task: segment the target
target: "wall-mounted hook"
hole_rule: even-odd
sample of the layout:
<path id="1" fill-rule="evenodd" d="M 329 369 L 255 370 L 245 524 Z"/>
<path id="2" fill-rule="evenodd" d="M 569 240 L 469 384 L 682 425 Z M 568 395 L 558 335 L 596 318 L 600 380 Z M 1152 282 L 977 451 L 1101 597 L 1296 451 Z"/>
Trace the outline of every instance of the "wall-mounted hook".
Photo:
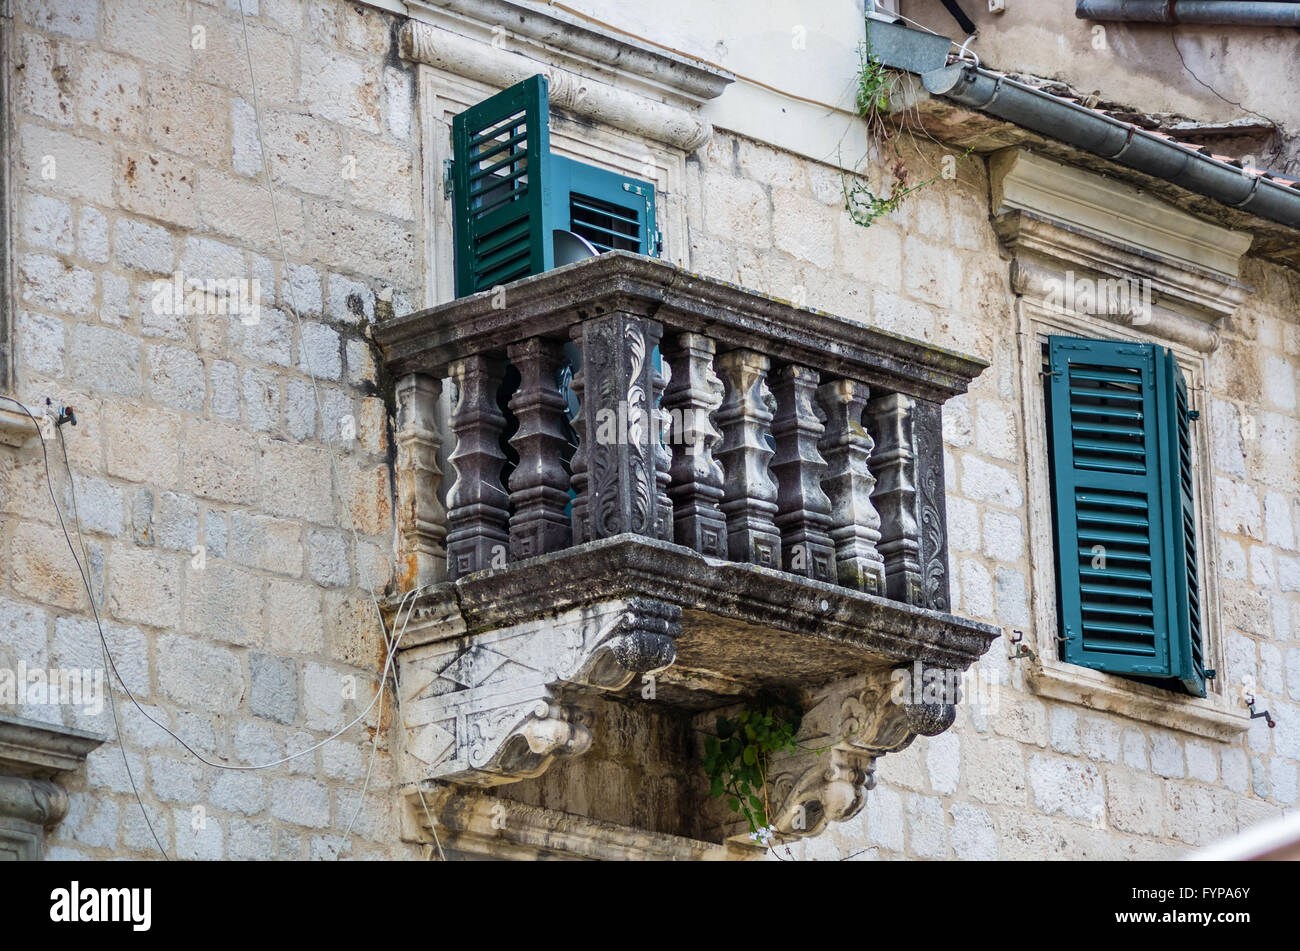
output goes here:
<path id="1" fill-rule="evenodd" d="M 1270 729 L 1275 728 L 1276 722 L 1268 710 L 1256 711 L 1257 699 L 1254 692 L 1255 684 L 1254 678 L 1247 675 L 1242 678 L 1242 684 L 1240 690 L 1241 698 L 1250 711 L 1250 719 L 1264 718 Z"/>
<path id="2" fill-rule="evenodd" d="M 1010 660 L 1029 659 L 1035 659 L 1035 654 L 1033 650 L 1023 643 L 1024 635 L 1022 631 L 1018 629 L 1013 629 L 1009 642 L 1014 651 L 1009 656 Z"/>

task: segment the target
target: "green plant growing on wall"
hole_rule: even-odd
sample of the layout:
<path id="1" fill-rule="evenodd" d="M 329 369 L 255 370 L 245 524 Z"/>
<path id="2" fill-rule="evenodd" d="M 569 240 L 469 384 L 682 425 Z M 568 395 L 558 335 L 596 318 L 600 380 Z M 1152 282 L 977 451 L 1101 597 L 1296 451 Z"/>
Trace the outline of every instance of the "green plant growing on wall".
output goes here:
<path id="1" fill-rule="evenodd" d="M 867 123 L 869 134 L 883 144 L 889 143 L 894 160 L 890 169 L 893 181 L 888 196 L 874 193 L 867 183 L 841 166 L 841 178 L 845 210 L 856 224 L 868 228 L 879 217 L 896 212 L 904 199 L 945 177 L 945 171 L 909 185 L 910 172 L 898 151 L 896 140 L 898 133 L 883 119 L 890 109 L 896 78 L 872 53 L 868 41 L 859 45 L 859 68 L 855 101 L 857 112 Z M 956 162 L 963 160 L 972 151 L 968 148 Z M 955 175 L 955 162 L 951 167 Z"/>
<path id="2" fill-rule="evenodd" d="M 710 794 L 715 798 L 726 797 L 731 811 L 742 814 L 750 826 L 751 838 L 769 846 L 775 833 L 769 825 L 769 808 L 767 782 L 771 759 L 776 753 L 796 751 L 796 738 L 802 717 L 798 711 L 777 703 L 763 703 L 741 710 L 732 718 L 720 716 L 716 719 L 717 736 L 706 736 L 703 768 L 710 782 Z"/>

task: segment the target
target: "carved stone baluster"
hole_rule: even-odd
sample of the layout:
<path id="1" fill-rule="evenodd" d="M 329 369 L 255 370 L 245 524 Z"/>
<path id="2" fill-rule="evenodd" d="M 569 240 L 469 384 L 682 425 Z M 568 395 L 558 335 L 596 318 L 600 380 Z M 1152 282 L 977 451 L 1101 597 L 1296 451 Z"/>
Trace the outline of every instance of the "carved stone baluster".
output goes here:
<path id="1" fill-rule="evenodd" d="M 766 382 L 770 361 L 765 355 L 739 348 L 722 355 L 715 363 L 726 384 L 726 395 L 716 418 L 723 439 L 717 453 L 724 470 L 724 491 L 721 509 L 726 519 L 729 558 L 773 568 L 781 567 L 781 539 L 772 519 L 776 512 L 777 486 L 769 471 L 769 461 L 773 453 L 767 441 L 773 415 L 768 406 L 770 395 Z"/>
<path id="2" fill-rule="evenodd" d="M 872 458 L 872 470 L 877 480 L 872 499 L 881 518 L 881 539 L 878 547 L 885 563 L 886 593 L 892 599 L 918 605 L 922 603 L 919 533 L 917 514 L 916 459 L 913 431 L 915 401 L 906 395 L 894 393 L 879 396 L 869 401 L 866 413 L 875 446 Z"/>
<path id="3" fill-rule="evenodd" d="M 563 361 L 563 345 L 557 342 L 540 338 L 531 339 L 508 347 L 509 360 L 520 370 L 521 383 L 508 404 L 520 424 L 510 444 L 519 452 L 519 464 L 510 477 L 509 494 L 514 511 L 509 530 L 512 559 L 522 559 L 562 549 L 569 545 L 571 536 L 569 520 L 565 513 L 569 500 L 568 490 L 570 479 L 561 457 L 568 438 L 563 424 L 566 402 L 559 390 L 556 374 Z"/>
<path id="4" fill-rule="evenodd" d="M 922 567 L 923 603 L 925 607 L 942 611 L 951 611 L 947 558 L 946 495 L 942 433 L 942 405 L 917 398 L 914 408 L 914 432 L 919 476 L 918 480 L 920 536 L 920 562 Z"/>
<path id="5" fill-rule="evenodd" d="M 881 519 L 870 499 L 876 482 L 868 466 L 874 444 L 861 419 L 870 393 L 867 385 L 848 379 L 840 379 L 823 384 L 817 391 L 817 398 L 827 418 L 826 431 L 819 445 L 829 468 L 821 483 L 832 504 L 832 527 L 830 534 L 835 546 L 838 581 L 842 585 L 873 594 L 885 595 L 885 565 L 877 547 L 881 537 Z"/>
<path id="6" fill-rule="evenodd" d="M 665 350 L 664 358 L 671 371 L 671 380 L 664 395 L 663 406 L 677 421 L 672 436 L 675 446 L 668 490 L 673 505 L 675 541 L 708 556 L 727 557 L 726 523 L 718 504 L 723 496 L 723 469 L 712 456 L 722 436 L 714 427 L 711 417 L 723 403 L 723 386 L 713 369 L 715 346 L 713 339 L 698 334 L 680 333 Z"/>
<path id="7" fill-rule="evenodd" d="M 784 568 L 788 571 L 831 583 L 836 580 L 835 552 L 829 532 L 831 525 L 831 502 L 821 487 L 821 478 L 827 466 L 818 449 L 818 441 L 825 432 L 813 402 L 820 376 L 814 371 L 798 365 L 789 365 L 778 370 L 774 391 L 778 406 L 772 429 L 777 448 L 770 467 L 778 482 L 778 512 L 774 521 L 781 534 Z"/>
<path id="8" fill-rule="evenodd" d="M 397 452 L 396 477 L 398 500 L 398 527 L 400 542 L 400 586 L 405 590 L 444 580 L 446 575 L 446 556 L 444 544 L 447 529 L 445 511 L 438 495 L 441 472 L 437 463 L 437 455 L 441 445 L 436 415 L 442 385 L 439 379 L 420 374 L 409 374 L 398 381 L 395 394 L 397 413 L 395 443 Z"/>
<path id="9" fill-rule="evenodd" d="M 456 475 L 447 499 L 449 531 L 447 537 L 448 577 L 450 581 L 466 574 L 502 565 L 509 548 L 509 499 L 501 483 L 502 469 L 505 459 L 498 443 L 506 422 L 497 405 L 496 396 L 504 374 L 503 361 L 482 356 L 473 356 L 454 362 L 449 369 L 457 391 L 450 422 L 456 441 L 448 460 Z"/>
<path id="10" fill-rule="evenodd" d="M 624 533 L 670 538 L 671 512 L 668 497 L 659 491 L 661 468 L 667 470 L 660 458 L 657 409 L 657 386 L 651 356 L 663 330 L 657 322 L 629 314 L 615 313 L 583 322 L 571 331 L 583 354 L 581 371 L 580 448 L 574 464 L 574 487 L 578 494 L 573 508 L 573 527 L 575 544 Z"/>
<path id="11" fill-rule="evenodd" d="M 900 394 L 889 394 L 872 399 L 868 404 L 866 414 L 875 444 L 871 468 L 878 481 L 872 498 L 882 519 L 880 550 L 885 562 L 887 596 L 912 604 L 945 611 L 949 609 L 946 553 L 946 528 L 940 406 Z"/>

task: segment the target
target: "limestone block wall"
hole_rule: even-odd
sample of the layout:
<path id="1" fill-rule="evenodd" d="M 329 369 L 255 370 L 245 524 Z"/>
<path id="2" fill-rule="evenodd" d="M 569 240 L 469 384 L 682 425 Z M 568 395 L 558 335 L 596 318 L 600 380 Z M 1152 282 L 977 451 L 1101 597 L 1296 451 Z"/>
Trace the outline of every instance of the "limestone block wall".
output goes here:
<path id="1" fill-rule="evenodd" d="M 13 346 L 17 396 L 33 406 L 50 398 L 76 408 L 77 426 L 64 428 L 99 611 L 119 670 L 146 709 L 210 761 L 243 766 L 272 762 L 319 743 L 361 713 L 373 697 L 384 644 L 367 586 L 383 592 L 393 568 L 389 421 L 365 330 L 381 307 L 408 309 L 419 296 L 418 148 L 412 72 L 393 53 L 393 18 L 349 3 L 245 0 L 249 41 L 286 262 L 282 257 L 264 176 L 238 5 L 173 0 L 21 0 L 6 34 L 12 66 L 12 228 L 16 306 Z M 374 773 L 349 843 L 342 836 L 357 807 L 379 709 L 327 746 L 270 769 L 234 772 L 204 767 L 120 697 L 119 716 L 132 774 L 167 853 L 180 858 L 293 858 L 417 854 L 399 839 L 386 728 L 392 697 L 387 698 Z M 48 496 L 40 450 L 0 454 L 0 667 L 104 667 L 87 599 Z M 109 742 L 70 781 L 71 811 L 49 842 L 50 857 L 157 856 L 115 742 Z M 31 702 L 29 696 L 8 711 L 116 735 L 110 713 Z M 216 290 L 177 308 L 167 293 L 177 271 Z M 70 521 L 72 498 L 57 443 L 49 446 L 55 495 Z M 260 313 L 231 313 L 228 280 L 247 295 L 257 281 Z"/>

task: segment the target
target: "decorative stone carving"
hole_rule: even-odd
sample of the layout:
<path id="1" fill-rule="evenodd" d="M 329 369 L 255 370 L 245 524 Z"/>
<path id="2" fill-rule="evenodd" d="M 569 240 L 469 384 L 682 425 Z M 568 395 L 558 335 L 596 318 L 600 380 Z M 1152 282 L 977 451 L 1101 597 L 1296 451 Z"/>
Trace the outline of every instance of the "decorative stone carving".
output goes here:
<path id="1" fill-rule="evenodd" d="M 715 343 L 701 334 L 681 333 L 668 342 L 663 358 L 671 369 L 671 379 L 663 398 L 664 408 L 679 421 L 673 435 L 678 450 L 673 454 L 668 493 L 672 501 L 674 516 L 674 538 L 676 542 L 713 557 L 727 557 L 726 524 L 718 503 L 723 497 L 723 470 L 712 454 L 722 438 L 710 419 L 722 404 L 724 387 L 713 369 Z"/>
<path id="2" fill-rule="evenodd" d="M 521 383 L 508 404 L 518 421 L 518 429 L 510 441 L 519 455 L 519 461 L 509 480 L 509 498 L 515 513 L 510 521 L 511 558 L 522 559 L 561 549 L 570 545 L 571 532 L 566 511 L 570 478 L 563 465 L 562 454 L 567 441 L 564 424 L 564 414 L 567 404 L 557 384 L 557 373 L 563 361 L 563 346 L 555 341 L 535 337 L 508 347 L 509 360 L 520 370 Z"/>
<path id="3" fill-rule="evenodd" d="M 950 610 L 947 552 L 946 509 L 941 409 L 939 404 L 926 400 L 916 399 L 913 410 L 914 418 L 913 433 L 916 443 L 917 482 L 920 535 L 920 560 L 922 575 L 922 606 L 945 612 Z"/>
<path id="4" fill-rule="evenodd" d="M 882 596 L 885 592 L 884 561 L 877 548 L 881 536 L 879 515 L 870 500 L 876 481 L 868 466 L 874 445 L 870 435 L 861 422 L 869 394 L 867 385 L 841 378 L 818 387 L 817 399 L 828 419 L 819 447 L 828 467 L 821 484 L 831 502 L 831 538 L 835 545 L 835 562 L 839 584 Z"/>
<path id="5" fill-rule="evenodd" d="M 882 534 L 879 550 L 884 559 L 888 596 L 908 603 L 943 611 L 949 610 L 941 411 L 938 404 L 896 393 L 877 397 L 868 402 L 866 414 L 875 444 L 871 468 L 878 481 L 872 498 L 882 519 Z"/>
<path id="6" fill-rule="evenodd" d="M 774 453 L 768 442 L 773 413 L 769 406 L 771 395 L 766 382 L 770 361 L 766 356 L 747 349 L 737 349 L 722 355 L 715 363 L 726 384 L 726 395 L 716 417 L 723 439 L 717 453 L 724 470 L 724 491 L 721 509 L 726 519 L 730 559 L 779 569 L 782 564 L 781 539 L 773 520 L 777 507 L 777 486 L 769 471 L 769 461 Z"/>
<path id="7" fill-rule="evenodd" d="M 876 397 L 868 403 L 866 414 L 875 445 L 871 467 L 877 481 L 872 499 L 882 519 L 882 534 L 878 549 L 884 560 L 887 593 L 890 598 L 917 605 L 923 602 L 920 557 L 919 526 L 917 514 L 916 456 L 913 432 L 915 399 L 901 394 L 893 393 Z"/>
<path id="8" fill-rule="evenodd" d="M 658 382 L 650 356 L 663 331 L 657 322 L 617 313 L 578 324 L 572 333 L 583 353 L 582 369 L 575 387 L 581 402 L 578 419 L 579 447 L 572 464 L 576 497 L 573 508 L 573 535 L 575 544 L 628 532 L 666 539 L 672 538 L 671 503 L 662 488 L 668 482 L 668 462 L 662 458 L 659 434 Z"/>
<path id="9" fill-rule="evenodd" d="M 836 582 L 835 551 L 828 533 L 831 526 L 831 503 L 820 484 L 827 465 L 818 450 L 818 442 L 825 430 L 813 401 L 820 377 L 815 371 L 798 365 L 789 365 L 778 371 L 775 392 L 778 408 L 772 427 L 776 448 L 770 467 L 778 483 L 778 510 L 774 521 L 781 534 L 784 570 L 827 582 Z"/>
<path id="10" fill-rule="evenodd" d="M 557 617 L 512 625 L 472 637 L 461 637 L 403 651 L 399 658 L 408 782 L 436 779 L 474 785 L 496 785 L 540 775 L 557 756 L 579 755 L 590 746 L 592 724 L 581 703 L 581 688 L 618 691 L 637 674 L 662 669 L 675 660 L 675 639 L 680 632 L 681 608 L 657 600 L 634 597 L 567 611 Z"/>
<path id="11" fill-rule="evenodd" d="M 397 383 L 395 397 L 397 412 L 395 441 L 397 453 L 396 472 L 400 550 L 400 579 L 402 588 L 407 590 L 442 580 L 446 577 L 446 513 L 436 492 L 442 475 L 436 460 L 440 445 L 436 415 L 441 389 L 441 380 L 413 372 L 401 378 Z"/>
<path id="12" fill-rule="evenodd" d="M 455 436 L 455 447 L 448 458 L 455 477 L 447 497 L 449 531 L 446 540 L 449 580 L 477 571 L 501 566 L 509 549 L 509 498 L 502 485 L 502 468 L 506 460 L 498 444 L 506 422 L 497 405 L 496 396 L 504 375 L 504 363 L 480 355 L 457 361 L 451 366 L 451 376 L 457 390 L 449 425 Z"/>

